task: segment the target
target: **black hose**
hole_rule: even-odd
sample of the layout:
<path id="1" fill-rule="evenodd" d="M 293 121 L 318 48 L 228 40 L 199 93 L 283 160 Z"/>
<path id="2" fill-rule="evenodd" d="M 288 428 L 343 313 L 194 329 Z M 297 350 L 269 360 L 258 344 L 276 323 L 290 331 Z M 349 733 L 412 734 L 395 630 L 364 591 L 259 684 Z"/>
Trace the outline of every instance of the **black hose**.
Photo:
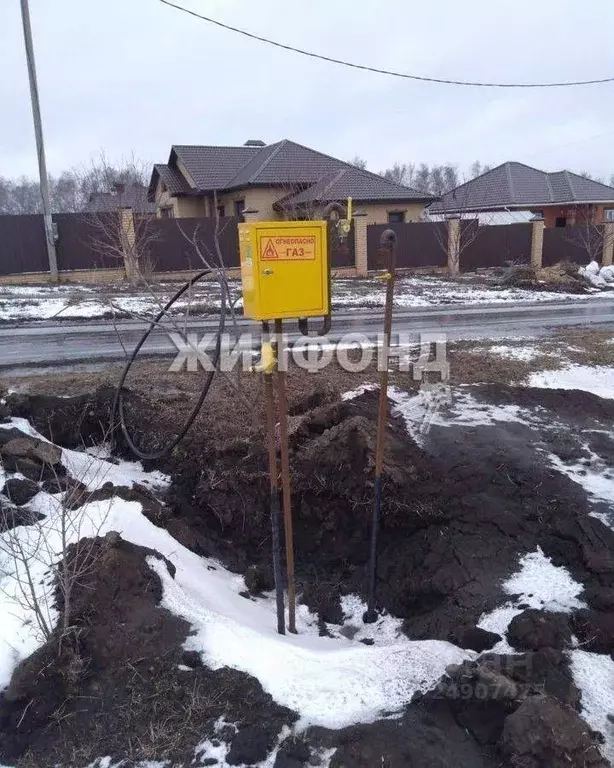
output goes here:
<path id="1" fill-rule="evenodd" d="M 217 270 L 209 268 L 200 272 L 187 282 L 167 303 L 151 323 L 130 356 L 120 378 L 117 388 L 111 415 L 112 427 L 116 425 L 116 413 L 122 433 L 129 447 L 136 456 L 143 460 L 150 460 L 159 459 L 167 456 L 184 437 L 194 422 L 208 393 L 214 374 L 219 362 L 222 335 L 224 330 L 226 313 L 226 293 L 228 289 L 222 279 L 221 292 L 220 317 L 217 334 L 217 339 L 212 360 L 212 369 L 207 371 L 202 391 L 197 402 L 177 436 L 160 450 L 148 453 L 140 449 L 135 443 L 128 430 L 125 419 L 124 402 L 124 384 L 128 374 L 140 350 L 152 331 L 173 305 L 183 294 L 204 277 Z"/>

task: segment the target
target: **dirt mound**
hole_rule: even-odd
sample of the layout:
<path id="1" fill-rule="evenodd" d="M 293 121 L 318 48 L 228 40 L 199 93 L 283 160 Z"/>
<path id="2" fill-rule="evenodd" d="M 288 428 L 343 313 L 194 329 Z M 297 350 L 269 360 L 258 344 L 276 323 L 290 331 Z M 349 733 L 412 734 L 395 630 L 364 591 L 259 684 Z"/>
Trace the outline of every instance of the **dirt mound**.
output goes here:
<path id="1" fill-rule="evenodd" d="M 0 490 L 15 506 L 22 506 L 30 501 L 40 490 L 37 483 L 26 478 L 11 477 L 4 483 L 4 487 L 0 486 Z"/>
<path id="2" fill-rule="evenodd" d="M 499 584 L 518 568 L 518 556 L 540 548 L 557 565 L 566 566 L 586 587 L 584 598 L 592 609 L 570 616 L 572 631 L 599 650 L 609 650 L 614 602 L 614 533 L 593 517 L 583 489 L 551 467 L 540 452 L 545 444 L 577 461 L 579 448 L 563 435 L 547 434 L 538 447 L 530 427 L 522 424 L 432 429 L 425 449 L 416 445 L 400 419 L 390 414 L 387 434 L 377 592 L 379 606 L 404 619 L 409 637 L 445 639 L 480 651 L 493 646 L 499 636 L 476 628 L 480 615 L 509 600 Z M 84 586 L 77 596 L 74 631 L 59 653 L 56 638 L 22 665 L 0 702 L 1 761 L 21 757 L 24 766 L 45 764 L 51 758 L 73 765 L 110 753 L 116 758 L 190 761 L 197 742 L 219 736 L 213 724 L 222 715 L 239 728 L 223 730 L 231 761 L 251 765 L 268 755 L 283 725 L 293 722 L 294 714 L 274 704 L 253 678 L 230 670 L 208 671 L 198 655 L 181 650 L 189 626 L 159 608 L 160 584 L 144 559 L 150 553 L 116 539 L 98 542 L 100 567 L 92 584 Z M 295 768 L 308 763 L 315 748 L 337 748 L 332 765 L 371 768 L 375 764 L 483 768 L 549 765 L 565 755 L 580 768 L 585 753 L 593 760 L 594 741 L 577 714 L 579 699 L 564 652 L 551 647 L 566 642 L 569 629 L 538 621 L 541 612 L 528 612 L 513 625 L 525 646 L 541 650 L 508 657 L 489 655 L 451 671 L 432 694 L 417 698 L 399 718 L 332 732 L 312 728 L 303 742 L 289 741 L 280 748 L 276 768 Z M 305 603 L 320 615 L 322 629 L 343 619 L 339 596 L 352 592 L 365 595 L 373 489 L 377 392 L 343 403 L 327 392 L 295 400 L 290 445 L 297 579 Z M 115 496 L 140 502 L 149 518 L 195 552 L 217 558 L 243 574 L 252 595 L 271 588 L 268 466 L 261 432 L 235 424 L 225 432 L 222 422 L 215 433 L 196 429 L 160 467 L 173 475 L 165 505 L 146 489 L 102 487 L 87 500 Z M 586 394 L 492 386 L 472 389 L 477 400 L 542 408 L 582 428 L 596 428 L 614 416 L 614 405 Z M 548 727 L 568 724 L 570 738 L 561 754 L 549 740 Z M 541 723 L 531 744 L 522 742 L 527 711 Z M 72 500 L 78 505 L 84 488 L 72 486 Z M 550 703 L 555 696 L 569 711 Z M 612 447 L 602 441 L 601 453 Z"/>
<path id="3" fill-rule="evenodd" d="M 338 732 L 326 732 L 314 729 L 308 734 L 311 741 L 325 748 L 337 748 L 330 762 L 330 768 L 373 768 L 381 766 L 388 768 L 496 768 L 508 768 L 496 754 L 496 749 L 478 743 L 466 729 L 456 721 L 446 702 L 439 702 L 431 705 L 411 705 L 401 718 L 381 721 L 371 724 L 353 726 Z"/>
<path id="4" fill-rule="evenodd" d="M 599 653 L 614 654 L 614 611 L 607 612 L 594 610 L 583 609 L 576 612 L 573 617 L 573 629 L 581 645 L 585 650 Z"/>
<path id="5" fill-rule="evenodd" d="M 516 712 L 507 718 L 504 726 L 502 741 L 504 753 L 508 755 L 514 768 L 567 768 L 571 765 L 586 768 L 609 768 L 609 763 L 601 757 L 597 744 L 578 714 L 562 705 L 554 698 L 543 696 L 528 698 Z"/>
<path id="6" fill-rule="evenodd" d="M 349 580 L 356 569 L 362 569 L 368 560 L 368 542 L 373 501 L 376 393 L 368 393 L 356 401 L 335 403 L 319 407 L 302 416 L 291 437 L 291 465 L 295 537 L 301 556 L 298 566 L 298 577 L 308 584 L 315 572 L 325 583 L 330 576 L 334 581 Z M 203 555 L 219 557 L 232 569 L 242 572 L 255 563 L 270 568 L 270 534 L 268 466 L 262 436 L 232 441 L 216 449 L 205 439 L 193 436 L 165 466 L 174 478 L 166 500 L 168 506 L 159 510 L 154 522 L 165 527 L 186 546 Z M 429 460 L 408 436 L 401 421 L 393 418 L 388 432 L 383 470 L 384 488 L 382 507 L 382 530 L 397 538 L 400 531 L 411 533 L 445 517 L 437 501 L 440 483 L 428 468 Z"/>
<path id="7" fill-rule="evenodd" d="M 17 429 L 12 428 L 5 430 L 0 430 L 0 463 L 7 472 L 20 472 L 29 482 L 32 488 L 40 481 L 49 481 L 63 476 L 67 473 L 61 462 L 62 454 L 61 449 L 56 445 L 21 432 Z"/>
<path id="8" fill-rule="evenodd" d="M 512 619 L 507 630 L 507 638 L 512 647 L 525 650 L 538 650 L 542 648 L 549 648 L 562 649 L 571 646 L 571 631 L 567 614 L 541 611 L 530 609 L 519 614 Z"/>
<path id="9" fill-rule="evenodd" d="M 71 397 L 62 397 L 46 395 L 14 394 L 6 396 L 6 405 L 11 416 L 26 418 L 44 436 L 58 445 L 71 448 L 78 448 L 84 445 L 98 444 L 110 438 L 111 411 L 116 391 L 113 388 L 106 387 L 98 389 L 92 393 Z"/>
<path id="10" fill-rule="evenodd" d="M 492 384 L 472 387 L 472 396 L 485 402 L 503 405 L 516 405 L 521 408 L 532 409 L 540 408 L 550 411 L 556 419 L 563 419 L 586 430 L 594 424 L 609 423 L 614 422 L 614 400 L 602 398 L 589 392 L 574 390 L 563 390 Z"/>
<path id="11" fill-rule="evenodd" d="M 274 704 L 255 679 L 229 668 L 213 671 L 201 666 L 183 672 L 178 666 L 187 662 L 181 647 L 189 632 L 188 624 L 159 607 L 161 584 L 145 560 L 147 556 L 161 557 L 155 552 L 126 543 L 115 533 L 95 542 L 96 569 L 89 583 L 78 586 L 74 596 L 73 630 L 60 641 L 57 634 L 18 667 L 7 690 L 0 695 L 0 760 L 7 763 L 20 759 L 20 766 L 62 765 L 67 766 L 85 765 L 97 757 L 109 755 L 132 763 L 149 759 L 180 761 L 191 765 L 197 743 L 216 734 L 214 723 L 221 715 L 238 726 L 225 734 L 248 764 L 261 760 L 270 752 L 283 725 L 295 721 L 293 713 Z M 172 576 L 175 568 L 166 562 Z"/>
<path id="12" fill-rule="evenodd" d="M 474 629 L 480 615 L 507 600 L 498 584 L 518 568 L 518 557 L 541 546 L 557 565 L 566 565 L 586 586 L 595 585 L 594 600 L 601 590 L 614 587 L 614 533 L 589 515 L 590 508 L 582 488 L 549 467 L 535 450 L 532 433 L 521 425 L 511 425 L 508 431 L 486 427 L 431 432 L 437 437 L 427 452 L 416 445 L 399 419 L 390 415 L 387 435 L 377 593 L 380 606 L 405 619 L 409 637 L 449 639 L 454 642 Z M 365 596 L 373 490 L 377 392 L 368 392 L 354 400 L 323 405 L 301 416 L 290 441 L 297 581 L 307 605 L 325 621 L 340 621 L 339 596 L 352 591 Z M 271 552 L 267 464 L 262 434 L 215 445 L 194 434 L 165 465 L 173 479 L 166 506 L 148 512 L 152 520 L 197 553 L 220 558 L 231 569 L 244 573 L 251 564 L 263 569 L 269 584 Z M 476 387 L 476 396 L 502 403 L 517 397 L 538 404 L 537 390 Z M 565 408 L 571 419 L 584 417 L 572 394 L 542 391 L 544 407 Z M 588 417 L 597 424 L 609 413 L 610 405 L 588 395 Z"/>
<path id="13" fill-rule="evenodd" d="M 577 275 L 578 267 L 573 265 L 559 264 L 551 267 L 543 268 L 537 271 L 528 264 L 511 264 L 501 269 L 497 279 L 498 284 L 505 287 L 512 287 L 539 292 L 543 291 L 568 294 L 581 294 L 586 293 L 587 284 Z"/>
<path id="14" fill-rule="evenodd" d="M 606 764 L 600 756 L 596 739 L 578 715 L 579 695 L 572 681 L 566 656 L 558 651 L 548 649 L 519 655 L 486 655 L 475 661 L 451 667 L 435 689 L 425 694 L 417 694 L 401 717 L 334 731 L 312 728 L 305 735 L 308 747 L 337 748 L 330 765 L 339 768 L 372 768 L 378 764 L 393 768 L 430 768 L 435 765 L 444 768 L 525 768 L 549 768 L 553 765 L 603 768 Z M 564 738 L 557 739 L 560 725 L 568 728 Z M 526 720 L 528 715 L 536 717 L 536 726 Z"/>

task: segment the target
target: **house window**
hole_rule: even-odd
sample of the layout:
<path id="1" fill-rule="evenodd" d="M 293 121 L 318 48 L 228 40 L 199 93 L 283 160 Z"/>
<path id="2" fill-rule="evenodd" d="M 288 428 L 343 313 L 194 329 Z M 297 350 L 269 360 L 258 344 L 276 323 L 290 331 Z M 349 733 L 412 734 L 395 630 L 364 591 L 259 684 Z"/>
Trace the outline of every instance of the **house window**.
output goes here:
<path id="1" fill-rule="evenodd" d="M 173 211 L 172 207 L 164 207 L 160 209 L 160 218 L 164 218 L 169 219 L 174 217 Z"/>
<path id="2" fill-rule="evenodd" d="M 606 209 L 604 212 L 604 218 L 605 220 L 610 222 L 614 222 L 614 208 L 612 209 Z"/>
<path id="3" fill-rule="evenodd" d="M 237 200 L 234 202 L 235 216 L 241 218 L 243 221 L 243 212 L 245 208 L 245 202 L 242 198 L 242 200 Z"/>
<path id="4" fill-rule="evenodd" d="M 559 228 L 564 227 L 566 227 L 567 221 L 567 217 L 563 216 L 560 216 L 555 218 L 555 227 Z"/>
<path id="5" fill-rule="evenodd" d="M 217 208 L 217 216 L 222 219 L 225 215 L 225 206 L 223 205 L 218 205 Z"/>
<path id="6" fill-rule="evenodd" d="M 388 211 L 388 223 L 405 223 L 405 211 Z"/>

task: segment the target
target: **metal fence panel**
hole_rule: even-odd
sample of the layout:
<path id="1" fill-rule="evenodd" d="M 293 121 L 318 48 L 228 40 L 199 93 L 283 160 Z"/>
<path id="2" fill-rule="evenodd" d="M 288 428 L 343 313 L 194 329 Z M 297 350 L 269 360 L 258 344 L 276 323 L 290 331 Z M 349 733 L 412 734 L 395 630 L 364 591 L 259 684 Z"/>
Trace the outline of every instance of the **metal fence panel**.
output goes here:
<path id="1" fill-rule="evenodd" d="M 219 261 L 216 245 L 216 220 L 212 218 L 182 218 L 180 219 L 153 219 L 150 223 L 152 230 L 148 237 L 151 262 L 155 271 L 160 272 L 205 269 L 204 260 L 217 265 Z M 233 217 L 223 217 L 218 220 L 217 236 L 224 266 L 228 268 L 235 268 L 239 266 L 238 224 L 240 219 Z"/>
<path id="2" fill-rule="evenodd" d="M 105 268 L 124 269 L 124 261 L 120 254 L 114 255 L 120 240 L 119 214 L 114 212 L 93 214 L 81 213 L 53 214 L 53 221 L 57 229 L 56 250 L 59 270 L 107 269 Z"/>
<path id="3" fill-rule="evenodd" d="M 5 275 L 46 271 L 49 267 L 45 236 L 44 224 L 42 215 L 33 214 L 31 215 L 0 215 L 0 274 Z"/>
<path id="4" fill-rule="evenodd" d="M 372 224 L 367 226 L 367 257 L 368 269 L 382 269 L 386 266 L 387 252 L 380 250 L 380 235 L 387 229 L 392 229 L 397 235 L 397 268 L 424 267 L 445 267 L 447 263 L 447 235 L 446 224 L 442 222 Z"/>
<path id="5" fill-rule="evenodd" d="M 573 226 L 575 227 L 545 228 L 544 233 L 542 263 L 544 267 L 553 265 L 562 261 L 569 261 L 581 264 L 587 264 L 590 260 L 594 259 L 600 262 L 602 257 L 603 243 L 603 228 L 599 226 Z"/>
<path id="6" fill-rule="evenodd" d="M 474 271 L 479 268 L 502 266 L 509 261 L 517 263 L 530 263 L 531 253 L 532 224 L 528 222 L 503 225 L 486 225 L 478 226 L 476 222 L 462 222 L 460 265 L 461 271 Z"/>

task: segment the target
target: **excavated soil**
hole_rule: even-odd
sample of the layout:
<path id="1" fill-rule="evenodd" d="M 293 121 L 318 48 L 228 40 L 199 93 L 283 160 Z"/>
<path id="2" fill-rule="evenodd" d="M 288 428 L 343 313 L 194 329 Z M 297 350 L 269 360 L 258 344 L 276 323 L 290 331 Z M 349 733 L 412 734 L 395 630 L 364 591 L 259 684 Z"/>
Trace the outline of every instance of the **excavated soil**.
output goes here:
<path id="1" fill-rule="evenodd" d="M 510 421 L 486 426 L 433 426 L 422 448 L 409 435 L 401 417 L 390 411 L 384 466 L 377 592 L 378 608 L 402 618 L 408 637 L 444 639 L 480 651 L 492 648 L 499 638 L 475 628 L 481 614 L 505 603 L 501 582 L 517 570 L 519 556 L 539 548 L 583 584 L 588 608 L 570 615 L 570 628 L 597 652 L 613 653 L 614 532 L 593 516 L 584 489 L 550 466 L 546 453 L 574 462 L 587 457 L 586 442 L 609 468 L 614 464 L 614 442 L 602 433 L 612 425 L 614 403 L 587 394 L 490 385 L 471 389 L 472 396 L 487 406 L 513 404 L 541 412 L 541 426 Z M 159 716 L 148 702 L 162 684 L 168 702 L 158 703 L 161 718 L 190 691 L 177 667 L 188 626 L 158 608 L 159 584 L 137 548 L 115 543 L 110 550 L 129 586 L 116 607 L 118 574 L 103 568 L 83 598 L 83 621 L 71 654 L 90 660 L 75 683 L 71 678 L 74 661 L 44 648 L 21 665 L 0 705 L 3 759 L 21 757 L 24 767 L 55 753 L 66 761 L 67 748 L 100 743 L 101 733 L 118 727 L 116 740 L 86 756 L 111 753 L 135 759 L 145 755 L 183 760 L 222 713 L 241 722 L 245 742 L 269 746 L 283 724 L 292 722 L 295 715 L 275 705 L 252 678 L 226 669 L 215 672 L 201 668 L 191 673 L 214 691 L 225 685 L 226 711 L 218 699 L 186 728 L 185 751 L 168 741 L 139 747 L 144 722 Z M 492 669 L 455 670 L 433 693 L 415 699 L 400 718 L 333 732 L 312 728 L 301 741 L 284 743 L 274 768 L 306 766 L 314 749 L 336 747 L 332 768 L 447 766 L 527 768 L 603 766 L 591 732 L 579 718 L 580 694 L 573 686 L 564 649 L 550 644 L 567 642 L 567 629 L 535 636 L 536 617 L 529 616 L 518 650 L 527 649 L 525 672 L 494 656 L 501 679 L 491 692 Z M 372 506 L 377 393 L 369 392 L 344 403 L 331 386 L 314 394 L 301 389 L 291 392 L 291 465 L 297 582 L 303 601 L 320 616 L 323 633 L 327 623 L 341 623 L 340 596 L 352 592 L 365 596 Z M 222 388 L 205 416 L 167 460 L 154 464 L 173 478 L 163 504 L 144 488 L 102 491 L 141 501 L 148 517 L 193 551 L 216 558 L 246 577 L 246 585 L 253 593 L 272 588 L 269 489 L 264 434 Z M 28 418 L 45 433 L 57 433 L 70 402 L 35 403 L 23 395 L 17 405 L 9 398 L 9 410 Z M 94 441 L 108 399 L 98 393 L 88 399 L 89 411 L 78 421 L 80 433 L 66 425 L 66 444 L 82 443 L 84 431 Z M 144 686 L 133 718 L 124 723 L 117 713 L 135 698 L 133 686 Z M 167 404 L 155 426 L 155 441 L 160 440 L 172 410 Z M 551 740 L 558 728 L 570 735 L 561 751 Z M 120 623 L 128 627 L 126 643 L 110 628 Z M 535 722 L 535 738 L 526 744 L 526 722 Z M 253 703 L 253 721 L 241 703 L 244 698 Z M 469 681 L 468 696 L 454 693 Z M 37 684 L 37 703 L 26 709 Z M 172 719 L 174 737 L 184 726 Z M 133 666 L 140 673 L 125 680 Z"/>
<path id="2" fill-rule="evenodd" d="M 148 555 L 162 559 L 156 552 L 131 545 L 112 533 L 96 541 L 94 573 L 75 590 L 70 635 L 61 639 L 56 635 L 18 667 L 9 686 L 0 696 L 0 760 L 24 768 L 61 765 L 79 768 L 104 755 L 128 761 L 121 765 L 134 765 L 138 760 L 155 759 L 191 764 L 196 746 L 204 739 L 217 737 L 214 722 L 221 716 L 238 727 L 226 729 L 222 737 L 231 744 L 231 758 L 238 764 L 262 761 L 272 749 L 283 726 L 292 724 L 297 716 L 275 703 L 254 678 L 232 669 L 209 670 L 181 648 L 191 629 L 188 624 L 158 606 L 163 592 L 158 578 L 146 562 Z M 172 576 L 174 567 L 165 561 Z"/>
<path id="3" fill-rule="evenodd" d="M 614 587 L 614 532 L 588 513 L 592 510 L 585 493 L 576 483 L 551 468 L 541 455 L 530 427 L 510 422 L 505 427 L 433 428 L 426 450 L 416 445 L 399 417 L 391 416 L 387 435 L 378 568 L 378 606 L 404 619 L 409 637 L 459 640 L 481 615 L 502 603 L 500 582 L 517 568 L 519 556 L 540 547 L 558 565 L 565 565 L 590 591 L 596 609 L 601 591 Z M 291 441 L 294 530 L 298 581 L 308 605 L 326 621 L 339 621 L 338 596 L 351 591 L 365 595 L 373 494 L 376 392 L 368 392 L 355 400 L 324 405 L 307 413 L 296 425 Z M 271 548 L 267 462 L 261 437 L 232 441 L 216 446 L 194 434 L 164 466 L 174 478 L 164 507 L 148 510 L 155 522 L 196 552 L 220 558 L 230 568 L 243 573 L 253 563 L 261 568 L 263 585 L 270 587 Z M 614 405 L 591 395 L 493 387 L 474 392 L 485 400 L 543 407 L 585 425 L 611 423 Z M 548 437 L 552 451 L 573 456 L 581 447 L 554 429 Z M 611 447 L 597 432 L 605 458 L 611 455 Z"/>

